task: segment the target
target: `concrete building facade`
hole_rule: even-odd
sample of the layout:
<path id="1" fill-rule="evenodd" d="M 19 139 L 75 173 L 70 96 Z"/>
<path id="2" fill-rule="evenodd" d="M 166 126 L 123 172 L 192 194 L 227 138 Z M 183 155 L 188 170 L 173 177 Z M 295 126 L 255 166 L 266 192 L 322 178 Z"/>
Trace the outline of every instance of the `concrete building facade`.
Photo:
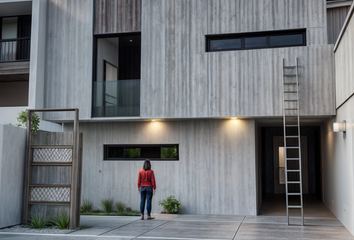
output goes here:
<path id="1" fill-rule="evenodd" d="M 31 15 L 30 59 L 3 59 L 0 64 L 0 119 L 3 124 L 14 122 L 17 112 L 22 109 L 59 108 L 78 108 L 80 112 L 80 130 L 83 134 L 83 158 L 82 199 L 88 199 L 99 209 L 101 199 L 110 198 L 127 203 L 134 209 L 138 209 L 140 198 L 136 187 L 137 175 L 145 158 L 151 158 L 157 182 L 157 190 L 153 203 L 153 212 L 160 212 L 159 200 L 174 195 L 181 203 L 181 213 L 202 214 L 234 214 L 257 215 L 266 195 L 284 194 L 284 187 L 279 181 L 279 167 L 276 162 L 278 148 L 284 144 L 277 138 L 282 136 L 283 95 L 282 64 L 293 65 L 297 57 L 299 65 L 299 97 L 305 166 L 303 170 L 304 193 L 317 196 L 354 234 L 351 179 L 354 175 L 352 160 L 351 100 L 352 94 L 350 78 L 352 46 L 350 1 L 300 0 L 177 0 L 170 1 L 162 0 L 48 0 L 12 1 L 0 0 L 0 13 L 3 34 L 0 44 L 18 47 L 4 38 L 8 20 L 15 21 L 19 27 L 21 16 Z M 54 128 L 72 131 L 72 116 L 65 113 L 45 114 L 41 116 L 43 120 L 61 125 Z M 332 132 L 332 122 L 347 120 L 346 136 Z M 174 154 L 162 155 L 164 150 L 178 151 Z M 139 155 L 127 156 L 128 151 L 138 151 Z M 271 42 L 278 37 L 279 43 Z M 122 156 L 115 152 L 124 151 Z M 26 86 L 19 89 L 18 84 Z M 19 98 L 22 102 L 14 104 Z"/>

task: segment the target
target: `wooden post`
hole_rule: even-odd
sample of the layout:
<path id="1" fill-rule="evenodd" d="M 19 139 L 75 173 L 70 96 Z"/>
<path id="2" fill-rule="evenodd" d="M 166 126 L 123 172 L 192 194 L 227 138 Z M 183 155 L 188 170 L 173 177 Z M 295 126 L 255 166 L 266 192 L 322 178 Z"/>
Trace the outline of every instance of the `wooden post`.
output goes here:
<path id="1" fill-rule="evenodd" d="M 26 134 L 26 150 L 25 169 L 25 176 L 24 193 L 24 197 L 23 216 L 23 223 L 27 224 L 28 218 L 28 209 L 29 195 L 29 191 L 30 175 L 31 177 L 30 170 L 31 142 L 31 110 L 28 110 L 27 114 L 27 118 L 26 127 L 27 125 Z"/>
<path id="2" fill-rule="evenodd" d="M 80 154 L 79 155 L 80 149 L 79 123 L 78 121 L 79 117 L 79 110 L 75 108 L 75 113 L 73 133 L 73 152 L 72 167 L 71 188 L 70 221 L 69 228 L 72 229 L 79 227 L 80 223 L 80 213 L 81 191 L 81 173 Z"/>

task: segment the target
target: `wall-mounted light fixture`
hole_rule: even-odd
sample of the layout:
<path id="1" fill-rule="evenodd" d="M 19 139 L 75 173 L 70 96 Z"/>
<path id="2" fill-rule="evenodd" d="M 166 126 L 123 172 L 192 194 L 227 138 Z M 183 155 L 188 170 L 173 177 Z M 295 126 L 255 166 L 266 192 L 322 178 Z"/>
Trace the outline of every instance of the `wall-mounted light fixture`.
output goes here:
<path id="1" fill-rule="evenodd" d="M 344 120 L 340 123 L 334 122 L 333 125 L 333 132 L 341 132 L 345 133 L 346 131 L 346 121 Z"/>

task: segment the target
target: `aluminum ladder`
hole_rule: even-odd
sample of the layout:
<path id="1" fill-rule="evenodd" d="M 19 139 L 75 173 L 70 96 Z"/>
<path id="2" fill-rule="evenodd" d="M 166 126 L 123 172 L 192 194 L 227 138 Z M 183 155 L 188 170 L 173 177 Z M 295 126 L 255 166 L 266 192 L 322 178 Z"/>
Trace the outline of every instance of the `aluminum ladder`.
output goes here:
<path id="1" fill-rule="evenodd" d="M 301 221 L 300 225 L 304 225 L 303 204 L 302 178 L 301 155 L 300 128 L 299 103 L 299 95 L 298 60 L 299 59 L 295 58 L 295 65 L 291 66 L 285 66 L 285 58 L 282 59 L 283 97 L 283 120 L 284 142 L 285 179 L 286 201 L 287 224 L 290 225 L 290 217 L 296 217 L 294 216 L 289 216 L 295 211 L 301 210 Z"/>

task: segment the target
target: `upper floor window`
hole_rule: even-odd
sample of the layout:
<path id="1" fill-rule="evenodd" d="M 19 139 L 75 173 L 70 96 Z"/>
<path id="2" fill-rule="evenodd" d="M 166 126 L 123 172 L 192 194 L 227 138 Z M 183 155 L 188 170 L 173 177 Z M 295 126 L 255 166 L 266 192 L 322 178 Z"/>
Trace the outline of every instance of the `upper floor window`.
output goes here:
<path id="1" fill-rule="evenodd" d="M 93 106 L 92 117 L 128 117 L 140 115 L 140 79 L 141 57 L 141 37 L 140 33 L 132 33 L 130 34 L 122 34 L 96 35 L 94 39 L 95 41 L 95 55 L 94 60 L 95 64 L 93 78 Z"/>
<path id="2" fill-rule="evenodd" d="M 306 29 L 301 29 L 297 30 L 275 31 L 263 32 L 251 33 L 233 34 L 211 35 L 206 36 L 207 43 L 206 50 L 208 52 L 222 51 L 239 50 L 257 49 L 268 48 L 291 47 L 300 46 L 306 46 Z"/>
<path id="3" fill-rule="evenodd" d="M 31 26 L 31 15 L 23 15 L 25 16 L 5 17 L 0 18 L 0 62 L 17 61 L 22 61 L 30 59 L 30 48 Z"/>

